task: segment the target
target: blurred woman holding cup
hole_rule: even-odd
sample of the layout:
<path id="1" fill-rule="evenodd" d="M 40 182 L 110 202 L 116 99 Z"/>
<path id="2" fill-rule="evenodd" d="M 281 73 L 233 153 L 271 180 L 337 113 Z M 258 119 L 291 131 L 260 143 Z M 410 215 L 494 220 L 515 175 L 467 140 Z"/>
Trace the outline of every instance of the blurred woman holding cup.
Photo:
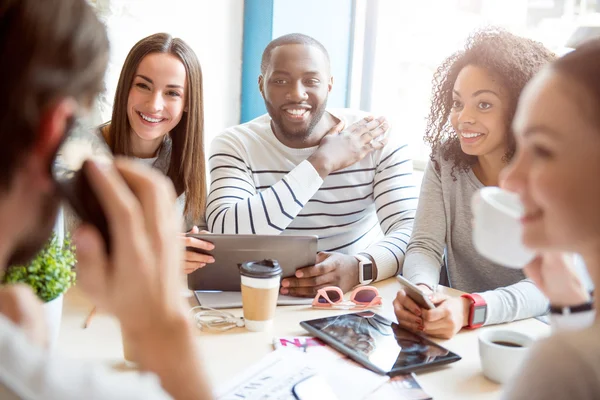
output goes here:
<path id="1" fill-rule="evenodd" d="M 586 305 L 586 295 L 573 280 L 570 272 L 548 258 L 549 252 L 561 251 L 581 254 L 596 288 L 600 282 L 600 142 L 600 40 L 596 39 L 568 54 L 545 69 L 527 86 L 520 101 L 514 124 L 518 147 L 515 157 L 504 178 L 504 186 L 518 194 L 525 210 L 521 222 L 523 230 L 522 240 L 526 246 L 545 255 L 526 268 L 526 273 L 538 282 L 549 297 L 554 308 L 565 309 Z M 518 377 L 507 389 L 505 397 L 511 399 L 597 399 L 600 392 L 600 320 L 597 316 L 592 325 L 584 329 L 556 334 L 534 346 Z M 593 304 L 597 310 L 600 300 L 597 295 Z"/>

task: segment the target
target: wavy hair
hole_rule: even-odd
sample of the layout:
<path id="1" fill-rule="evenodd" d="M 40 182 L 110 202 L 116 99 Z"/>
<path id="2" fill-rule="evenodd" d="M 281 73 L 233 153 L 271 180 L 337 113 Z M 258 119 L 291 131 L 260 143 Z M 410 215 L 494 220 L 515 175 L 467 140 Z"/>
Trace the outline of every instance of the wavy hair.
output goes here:
<path id="1" fill-rule="evenodd" d="M 515 141 L 511 126 L 521 91 L 529 80 L 544 66 L 555 59 L 555 55 L 538 42 L 514 35 L 502 29 L 496 28 L 485 28 L 470 35 L 464 48 L 448 57 L 437 69 L 433 77 L 432 100 L 424 140 L 431 146 L 432 152 L 430 157 L 438 173 L 440 169 L 436 156 L 454 162 L 451 173 L 454 178 L 454 170 L 467 171 L 477 162 L 477 157 L 466 154 L 462 151 L 459 140 L 450 123 L 449 118 L 453 103 L 452 94 L 454 85 L 460 71 L 468 65 L 474 65 L 485 69 L 499 79 L 502 85 L 506 90 L 510 101 L 506 118 L 506 126 L 510 127 L 506 133 L 508 150 L 504 157 L 506 161 L 511 159 L 515 151 Z"/>

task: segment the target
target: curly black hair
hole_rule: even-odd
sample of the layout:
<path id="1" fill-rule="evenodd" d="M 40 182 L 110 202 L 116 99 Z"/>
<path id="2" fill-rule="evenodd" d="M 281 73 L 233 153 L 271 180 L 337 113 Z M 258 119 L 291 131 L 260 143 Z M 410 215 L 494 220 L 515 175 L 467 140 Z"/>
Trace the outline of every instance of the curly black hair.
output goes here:
<path id="1" fill-rule="evenodd" d="M 465 48 L 448 57 L 437 69 L 433 77 L 432 100 L 424 139 L 431 147 L 432 151 L 430 157 L 437 171 L 441 171 L 435 156 L 441 156 L 445 160 L 452 160 L 454 164 L 451 173 L 454 178 L 454 170 L 467 171 L 477 162 L 477 157 L 466 154 L 462 151 L 459 140 L 450 123 L 449 118 L 453 102 L 452 92 L 457 76 L 465 66 L 472 65 L 484 68 L 500 79 L 502 84 L 507 90 L 510 102 L 506 119 L 509 129 L 507 133 L 508 150 L 504 157 L 506 161 L 511 159 L 515 151 L 515 140 L 510 126 L 515 113 L 519 96 L 526 83 L 544 66 L 556 58 L 555 54 L 538 42 L 514 35 L 500 28 L 491 27 L 476 31 L 467 39 Z"/>

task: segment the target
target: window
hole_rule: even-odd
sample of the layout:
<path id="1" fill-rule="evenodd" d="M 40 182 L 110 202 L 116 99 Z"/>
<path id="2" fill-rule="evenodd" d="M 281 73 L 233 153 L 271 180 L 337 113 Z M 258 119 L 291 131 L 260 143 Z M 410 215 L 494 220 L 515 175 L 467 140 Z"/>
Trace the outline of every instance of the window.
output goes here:
<path id="1" fill-rule="evenodd" d="M 466 37 L 477 28 L 489 25 L 500 26 L 516 34 L 538 40 L 558 54 L 565 53 L 564 47 L 570 37 L 583 20 L 589 20 L 599 8 L 598 1 L 582 0 L 417 0 L 410 1 L 381 0 L 366 2 L 364 16 L 365 54 L 375 54 L 363 62 L 362 74 L 372 74 L 368 79 L 362 78 L 362 93 L 367 93 L 369 101 L 359 105 L 368 110 L 386 115 L 393 125 L 395 134 L 403 135 L 412 149 L 416 169 L 423 168 L 428 158 L 429 150 L 423 140 L 430 103 L 432 77 L 438 65 L 453 52 L 463 47 Z M 375 50 L 367 46 L 374 44 Z"/>

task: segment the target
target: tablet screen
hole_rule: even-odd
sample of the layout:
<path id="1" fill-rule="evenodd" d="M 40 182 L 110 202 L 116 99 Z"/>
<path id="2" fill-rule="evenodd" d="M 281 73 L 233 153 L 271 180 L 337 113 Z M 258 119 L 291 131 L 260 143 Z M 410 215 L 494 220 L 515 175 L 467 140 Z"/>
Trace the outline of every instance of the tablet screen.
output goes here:
<path id="1" fill-rule="evenodd" d="M 373 312 L 363 312 L 300 322 L 302 326 L 310 332 L 332 346 L 353 359 L 378 372 L 392 375 L 409 372 L 435 365 L 443 364 L 460 360 L 459 356 L 423 337 L 403 329 L 398 325 Z"/>

